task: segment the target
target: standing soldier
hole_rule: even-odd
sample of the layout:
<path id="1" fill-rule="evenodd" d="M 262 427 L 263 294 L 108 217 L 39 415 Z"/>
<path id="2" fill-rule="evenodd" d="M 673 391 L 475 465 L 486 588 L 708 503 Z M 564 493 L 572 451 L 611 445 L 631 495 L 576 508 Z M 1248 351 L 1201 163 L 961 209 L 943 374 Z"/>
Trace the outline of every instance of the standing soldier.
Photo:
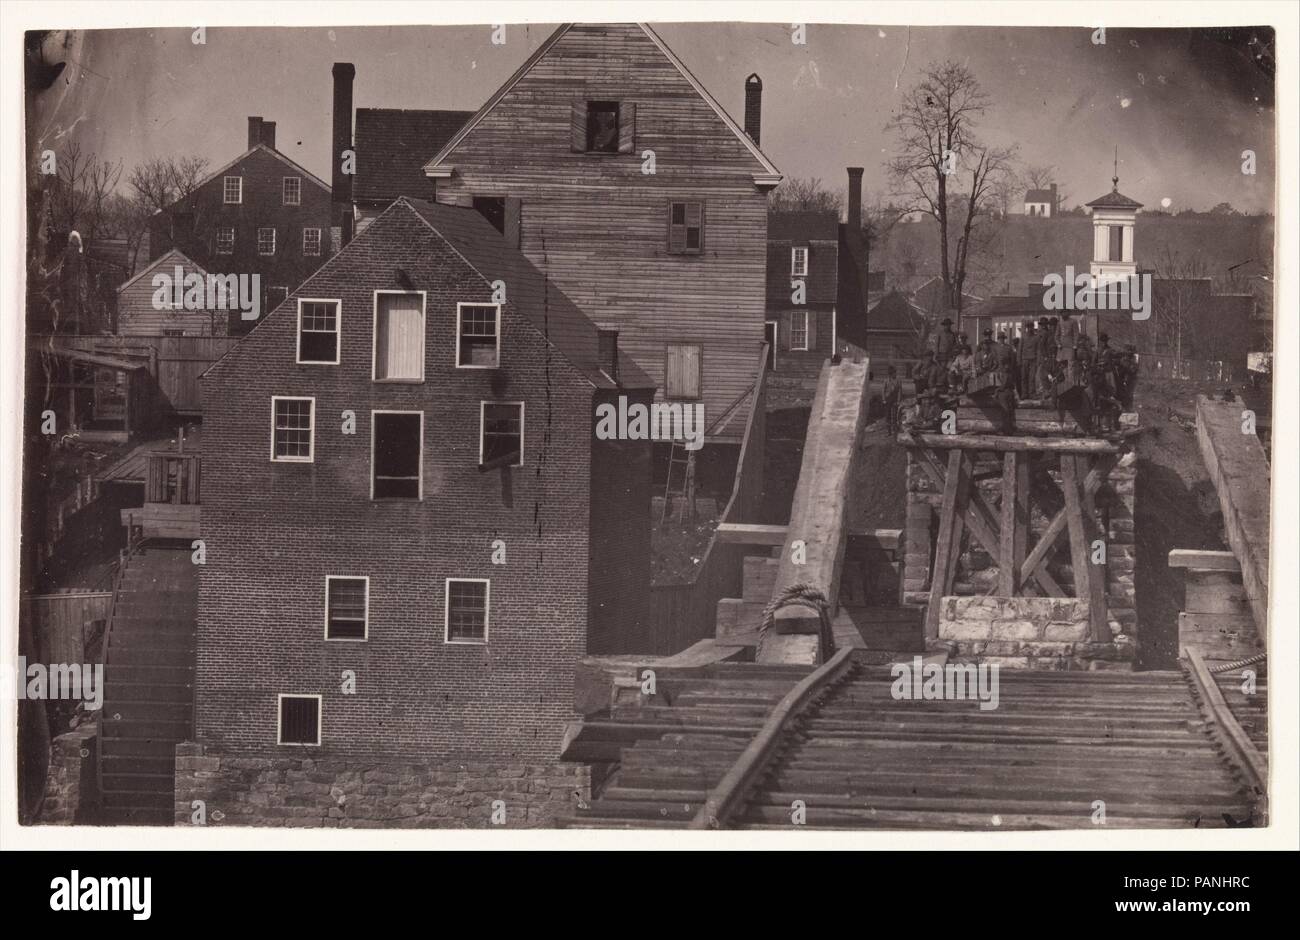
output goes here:
<path id="1" fill-rule="evenodd" d="M 1071 312 L 1063 311 L 1058 330 L 1057 341 L 1058 348 L 1057 357 L 1058 362 L 1065 364 L 1068 383 L 1072 385 L 1080 384 L 1080 374 L 1075 364 L 1075 349 L 1080 334 L 1078 321 L 1072 319 Z"/>
<path id="2" fill-rule="evenodd" d="M 1033 320 L 1027 320 L 1022 325 L 1022 337 L 1019 351 L 1020 363 L 1020 377 L 1019 394 L 1021 398 L 1037 398 L 1037 365 L 1039 341 L 1040 337 L 1035 331 Z"/>
<path id="3" fill-rule="evenodd" d="M 1014 432 L 1014 415 L 1016 404 L 1016 386 L 1019 375 L 1016 353 L 1008 341 L 1007 334 L 1002 331 L 993 350 L 995 359 L 997 388 L 995 397 L 1003 411 L 1003 433 L 1010 433 Z"/>
<path id="4" fill-rule="evenodd" d="M 1054 360 L 1056 354 L 1053 335 L 1050 320 L 1046 317 L 1041 317 L 1038 324 L 1036 349 L 1038 354 L 1037 365 L 1037 370 L 1034 381 L 1034 391 L 1035 397 L 1044 397 L 1048 392 L 1048 383 L 1047 376 L 1049 363 Z"/>
<path id="5" fill-rule="evenodd" d="M 1117 394 L 1124 412 L 1129 412 L 1133 410 L 1135 388 L 1137 383 L 1138 363 L 1135 344 L 1125 344 L 1124 353 L 1118 365 L 1117 372 L 1118 385 Z"/>
<path id="6" fill-rule="evenodd" d="M 924 354 L 922 360 L 913 376 L 916 394 L 918 398 L 928 390 L 930 386 L 931 367 L 934 365 L 935 353 L 928 350 Z"/>
<path id="7" fill-rule="evenodd" d="M 956 336 L 952 329 L 952 320 L 945 317 L 941 322 L 941 331 L 936 335 L 935 346 L 936 359 L 939 365 L 946 369 L 955 355 L 956 351 Z"/>
<path id="8" fill-rule="evenodd" d="M 896 366 L 890 365 L 887 371 L 887 377 L 883 385 L 882 396 L 886 412 L 888 433 L 893 436 L 899 432 L 899 417 L 902 387 L 897 375 Z"/>

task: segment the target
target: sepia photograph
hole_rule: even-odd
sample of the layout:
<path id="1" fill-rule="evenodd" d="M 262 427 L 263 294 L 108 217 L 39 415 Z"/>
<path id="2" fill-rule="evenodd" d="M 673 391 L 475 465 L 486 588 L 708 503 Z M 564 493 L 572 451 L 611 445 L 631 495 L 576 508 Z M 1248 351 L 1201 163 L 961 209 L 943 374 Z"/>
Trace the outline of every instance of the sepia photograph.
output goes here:
<path id="1" fill-rule="evenodd" d="M 298 830 L 333 830 L 319 846 L 348 847 L 358 830 L 478 830 L 563 839 L 695 830 L 721 848 L 743 831 L 792 849 L 809 833 L 1073 833 L 1268 829 L 1293 792 L 1270 783 L 1270 747 L 1279 735 L 1294 747 L 1294 659 L 1269 657 L 1279 629 L 1294 649 L 1295 610 L 1270 603 L 1270 555 L 1295 524 L 1273 519 L 1274 391 L 1279 248 L 1279 33 L 1258 6 L 1210 26 L 1165 4 L 1159 26 L 1103 16 L 1048 25 L 1030 15 L 980 24 L 977 5 L 899 7 L 879 26 L 867 4 L 824 4 L 807 24 L 786 4 L 640 23 L 609 2 L 602 20 L 562 22 L 565 3 L 514 5 L 515 18 L 418 23 L 355 5 L 346 23 L 294 4 L 229 4 L 245 25 L 153 25 L 148 15 L 85 29 L 63 14 L 4 37 L 21 89 L 5 268 L 12 314 L 7 618 L 11 830 L 141 839 L 183 829 L 195 849 L 226 830 L 286 849 Z"/>

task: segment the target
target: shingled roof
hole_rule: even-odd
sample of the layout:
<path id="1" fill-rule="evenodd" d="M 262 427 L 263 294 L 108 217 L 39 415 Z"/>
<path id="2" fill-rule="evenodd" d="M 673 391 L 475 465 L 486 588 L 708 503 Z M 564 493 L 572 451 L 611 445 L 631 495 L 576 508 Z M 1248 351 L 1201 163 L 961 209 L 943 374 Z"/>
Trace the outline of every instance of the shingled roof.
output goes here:
<path id="1" fill-rule="evenodd" d="M 619 382 L 615 382 L 602 371 L 598 355 L 598 328 L 586 315 L 498 232 L 481 214 L 473 209 L 428 202 L 403 196 L 388 212 L 407 207 L 417 213 L 488 282 L 503 280 L 508 287 L 508 302 L 519 312 L 528 318 L 539 332 L 598 388 L 655 388 L 656 384 L 629 356 L 619 352 Z"/>
<path id="2" fill-rule="evenodd" d="M 792 243 L 805 243 L 816 240 L 821 240 L 834 242 L 838 240 L 839 216 L 835 210 L 785 210 L 770 212 L 768 216 L 768 242 L 781 241 L 788 241 Z"/>
<path id="3" fill-rule="evenodd" d="M 416 196 L 431 192 L 430 184 L 423 171 L 424 164 L 448 142 L 475 113 L 468 111 L 435 110 L 366 109 L 358 108 L 355 117 L 355 146 L 358 156 L 353 188 L 354 199 L 360 202 L 388 203 L 401 196 Z"/>
<path id="4" fill-rule="evenodd" d="M 1117 187 L 1110 192 L 1086 204 L 1089 208 L 1109 208 L 1132 209 L 1142 208 L 1143 204 L 1118 192 Z"/>
<path id="5" fill-rule="evenodd" d="M 1054 195 L 1051 190 L 1043 189 L 1028 189 L 1024 198 L 1024 202 L 1029 203 L 1048 203 L 1050 204 L 1054 202 Z"/>

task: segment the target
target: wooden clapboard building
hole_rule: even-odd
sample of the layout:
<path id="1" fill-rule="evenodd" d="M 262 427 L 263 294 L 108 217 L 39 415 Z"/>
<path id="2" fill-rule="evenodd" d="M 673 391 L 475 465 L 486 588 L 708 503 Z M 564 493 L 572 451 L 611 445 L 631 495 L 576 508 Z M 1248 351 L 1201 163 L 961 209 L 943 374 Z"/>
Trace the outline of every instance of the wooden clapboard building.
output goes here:
<path id="1" fill-rule="evenodd" d="M 303 745 L 334 754 L 555 758 L 574 700 L 573 665 L 587 653 L 636 652 L 649 648 L 642 608 L 649 584 L 650 442 L 596 438 L 596 409 L 604 402 L 650 403 L 655 384 L 476 211 L 402 198 L 372 222 L 205 376 L 203 530 L 208 559 L 200 574 L 196 730 L 201 739 L 225 751 L 287 753 Z M 355 695 L 340 691 L 340 669 L 357 670 Z"/>
<path id="2" fill-rule="evenodd" d="M 423 172 L 435 183 L 436 201 L 477 208 L 601 328 L 618 332 L 618 343 L 657 384 L 659 398 L 704 403 L 707 425 L 731 414 L 709 435 L 712 443 L 739 444 L 748 408 L 732 406 L 746 398 L 758 375 L 766 314 L 767 192 L 780 181 L 780 173 L 758 147 L 761 82 L 755 74 L 746 80 L 746 130 L 734 121 L 649 25 L 643 24 L 567 24 L 559 27 L 444 145 L 430 153 Z"/>

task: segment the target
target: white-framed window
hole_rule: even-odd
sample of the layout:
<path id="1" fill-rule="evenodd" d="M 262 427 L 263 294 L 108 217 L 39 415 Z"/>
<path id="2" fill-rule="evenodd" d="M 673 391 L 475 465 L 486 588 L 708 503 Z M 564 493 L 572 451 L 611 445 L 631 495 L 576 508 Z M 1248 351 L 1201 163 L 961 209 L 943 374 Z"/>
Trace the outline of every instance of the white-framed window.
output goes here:
<path id="1" fill-rule="evenodd" d="M 272 396 L 272 425 L 271 460 L 277 462 L 312 462 L 314 458 L 314 398 Z"/>
<path id="2" fill-rule="evenodd" d="M 326 577 L 326 608 L 325 639 L 337 641 L 365 641 L 368 635 L 368 598 L 369 578 L 365 576 L 339 576 L 331 575 Z"/>
<path id="3" fill-rule="evenodd" d="M 371 411 L 371 498 L 377 500 L 398 499 L 421 500 L 422 493 L 423 411 Z"/>
<path id="4" fill-rule="evenodd" d="M 336 365 L 340 362 L 341 330 L 341 301 L 332 299 L 298 298 L 298 332 L 296 362 L 300 364 L 325 364 Z"/>
<path id="5" fill-rule="evenodd" d="M 215 251 L 216 254 L 227 255 L 233 254 L 235 239 L 235 229 L 232 227 L 222 227 L 217 229 Z"/>
<path id="6" fill-rule="evenodd" d="M 282 204 L 295 206 L 300 205 L 301 199 L 301 178 L 297 176 L 287 176 L 282 178 Z"/>
<path id="7" fill-rule="evenodd" d="M 306 746 L 319 746 L 321 739 L 321 726 L 322 696 L 318 694 L 278 694 L 277 699 L 277 743 L 281 745 Z"/>
<path id="8" fill-rule="evenodd" d="M 806 247 L 793 247 L 791 251 L 791 276 L 806 276 L 808 272 L 808 255 L 809 249 Z"/>
<path id="9" fill-rule="evenodd" d="M 796 351 L 806 351 L 808 347 L 808 310 L 797 310 L 790 313 L 790 349 Z"/>
<path id="10" fill-rule="evenodd" d="M 424 381 L 426 296 L 424 291 L 411 292 L 378 289 L 374 294 L 372 376 L 373 381 L 420 382 Z"/>
<path id="11" fill-rule="evenodd" d="M 225 176 L 223 179 L 223 204 L 242 204 L 242 176 Z"/>
<path id="12" fill-rule="evenodd" d="M 485 644 L 488 640 L 490 613 L 490 581 L 486 579 L 462 578 L 447 578 L 445 582 L 445 643 Z"/>
<path id="13" fill-rule="evenodd" d="M 500 360 L 500 304 L 457 303 L 457 352 L 456 367 L 461 368 L 497 368 Z"/>
<path id="14" fill-rule="evenodd" d="M 320 228 L 303 228 L 303 252 L 304 256 L 319 256 L 321 253 L 322 231 Z"/>
<path id="15" fill-rule="evenodd" d="M 482 467 L 522 466 L 524 459 L 524 425 L 525 407 L 524 402 L 502 402 L 480 401 L 480 431 L 479 462 Z"/>
<path id="16" fill-rule="evenodd" d="M 262 256 L 271 256 L 275 254 L 276 248 L 276 231 L 274 227 L 263 227 L 258 229 L 257 243 L 258 247 L 258 254 Z"/>

